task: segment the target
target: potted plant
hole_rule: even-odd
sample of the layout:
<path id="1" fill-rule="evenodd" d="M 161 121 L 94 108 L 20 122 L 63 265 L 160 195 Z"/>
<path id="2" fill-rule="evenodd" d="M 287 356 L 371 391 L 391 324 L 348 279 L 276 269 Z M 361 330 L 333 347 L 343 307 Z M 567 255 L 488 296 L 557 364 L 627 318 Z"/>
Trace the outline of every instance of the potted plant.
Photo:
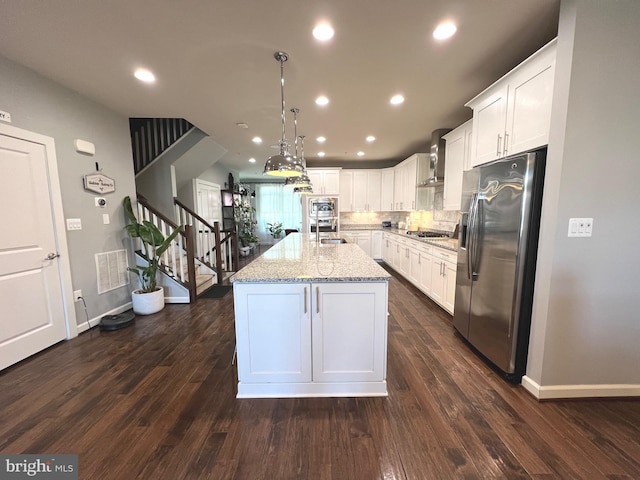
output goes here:
<path id="1" fill-rule="evenodd" d="M 133 210 L 130 197 L 126 196 L 123 201 L 125 214 L 130 223 L 124 227 L 132 238 L 139 238 L 142 244 L 142 250 L 147 262 L 146 266 L 129 267 L 128 270 L 136 274 L 140 282 L 140 288 L 132 292 L 132 300 L 134 313 L 144 315 L 158 312 L 164 308 L 164 291 L 162 287 L 157 285 L 157 275 L 160 257 L 169 247 L 171 243 L 180 232 L 181 226 L 177 228 L 165 238 L 162 232 L 152 223 L 146 220 L 139 222 Z"/>
<path id="2" fill-rule="evenodd" d="M 272 223 L 267 223 L 267 228 L 270 234 L 275 240 L 279 239 L 283 231 L 283 224 L 280 222 L 274 222 Z"/>
<path id="3" fill-rule="evenodd" d="M 245 256 L 249 255 L 251 249 L 256 242 L 258 242 L 258 238 L 255 233 L 255 229 L 257 222 L 255 219 L 255 209 L 251 204 L 249 200 L 244 198 L 234 200 L 234 214 L 238 232 L 238 236 L 241 246 L 239 250 L 241 255 Z"/>

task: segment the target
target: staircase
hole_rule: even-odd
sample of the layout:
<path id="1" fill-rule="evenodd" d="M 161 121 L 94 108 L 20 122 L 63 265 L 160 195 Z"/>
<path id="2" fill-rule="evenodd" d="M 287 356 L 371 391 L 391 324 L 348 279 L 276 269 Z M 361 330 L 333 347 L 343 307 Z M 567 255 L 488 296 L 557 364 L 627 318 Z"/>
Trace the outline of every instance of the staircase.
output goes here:
<path id="1" fill-rule="evenodd" d="M 176 217 L 181 224 L 191 226 L 194 232 L 195 252 L 196 261 L 215 272 L 217 283 L 221 284 L 237 271 L 239 263 L 238 239 L 235 227 L 227 230 L 220 230 L 220 225 L 217 221 L 212 225 L 183 203 L 174 197 L 174 204 L 176 211 Z"/>
<path id="2" fill-rule="evenodd" d="M 131 139 L 135 175 L 137 175 L 148 166 L 163 153 L 194 127 L 191 123 L 184 119 L 174 118 L 129 118 Z"/>
<path id="3" fill-rule="evenodd" d="M 173 282 L 181 286 L 186 290 L 189 304 L 195 302 L 199 294 L 219 283 L 230 274 L 226 267 L 238 266 L 237 234 L 233 231 L 221 236 L 217 223 L 213 227 L 207 226 L 213 233 L 213 244 L 203 244 L 195 239 L 203 237 L 203 225 L 200 218 L 193 212 L 189 212 L 190 218 L 188 222 L 183 223 L 183 229 L 159 260 L 159 270 L 169 282 Z M 151 206 L 144 197 L 138 195 L 137 211 L 139 219 L 151 222 L 162 232 L 165 237 L 178 225 Z M 226 265 L 222 263 L 223 250 L 236 259 L 230 260 Z M 141 251 L 135 251 L 142 261 L 146 260 Z M 211 263 L 212 254 L 221 261 Z M 196 236 L 196 227 L 198 231 Z"/>

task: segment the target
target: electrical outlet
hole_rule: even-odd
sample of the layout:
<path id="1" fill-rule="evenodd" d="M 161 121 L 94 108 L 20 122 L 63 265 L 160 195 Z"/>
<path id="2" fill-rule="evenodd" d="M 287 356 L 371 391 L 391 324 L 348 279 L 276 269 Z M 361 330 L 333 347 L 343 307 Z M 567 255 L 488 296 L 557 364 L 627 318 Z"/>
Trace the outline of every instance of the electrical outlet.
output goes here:
<path id="1" fill-rule="evenodd" d="M 73 292 L 74 298 L 74 302 L 77 302 L 81 300 L 82 298 L 82 291 L 80 290 L 76 290 Z"/>

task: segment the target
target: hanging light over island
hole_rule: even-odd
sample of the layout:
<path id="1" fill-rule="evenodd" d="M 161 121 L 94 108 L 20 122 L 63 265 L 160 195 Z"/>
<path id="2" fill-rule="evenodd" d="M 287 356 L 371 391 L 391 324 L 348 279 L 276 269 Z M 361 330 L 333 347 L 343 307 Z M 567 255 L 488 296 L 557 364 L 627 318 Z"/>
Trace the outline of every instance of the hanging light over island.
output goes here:
<path id="1" fill-rule="evenodd" d="M 281 77 L 281 106 L 282 128 L 282 137 L 280 141 L 280 153 L 272 156 L 268 158 L 265 164 L 263 174 L 278 177 L 298 177 L 303 174 L 304 168 L 299 160 L 288 152 L 288 145 L 285 134 L 285 110 L 284 87 L 284 62 L 288 61 L 288 56 L 285 52 L 279 51 L 274 53 L 274 58 L 280 63 Z"/>

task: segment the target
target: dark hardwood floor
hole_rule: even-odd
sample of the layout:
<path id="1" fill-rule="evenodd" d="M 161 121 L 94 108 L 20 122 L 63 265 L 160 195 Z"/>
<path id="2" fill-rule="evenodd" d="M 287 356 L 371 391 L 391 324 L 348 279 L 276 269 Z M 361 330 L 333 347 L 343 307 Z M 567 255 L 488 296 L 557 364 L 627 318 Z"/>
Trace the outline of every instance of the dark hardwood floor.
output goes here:
<path id="1" fill-rule="evenodd" d="M 170 305 L 161 313 L 136 319 L 135 326 L 106 334 L 93 329 L 0 373 L 0 451 L 4 453 L 77 453 L 81 479 L 365 479 L 640 479 L 640 400 L 563 401 L 539 403 L 521 388 L 504 382 L 469 350 L 452 328 L 451 318 L 406 282 L 393 278 L 390 284 L 388 372 L 389 398 L 285 399 L 236 400 L 236 371 L 230 364 L 234 348 L 233 303 L 232 292 L 221 299 L 202 299 L 194 305 Z"/>

